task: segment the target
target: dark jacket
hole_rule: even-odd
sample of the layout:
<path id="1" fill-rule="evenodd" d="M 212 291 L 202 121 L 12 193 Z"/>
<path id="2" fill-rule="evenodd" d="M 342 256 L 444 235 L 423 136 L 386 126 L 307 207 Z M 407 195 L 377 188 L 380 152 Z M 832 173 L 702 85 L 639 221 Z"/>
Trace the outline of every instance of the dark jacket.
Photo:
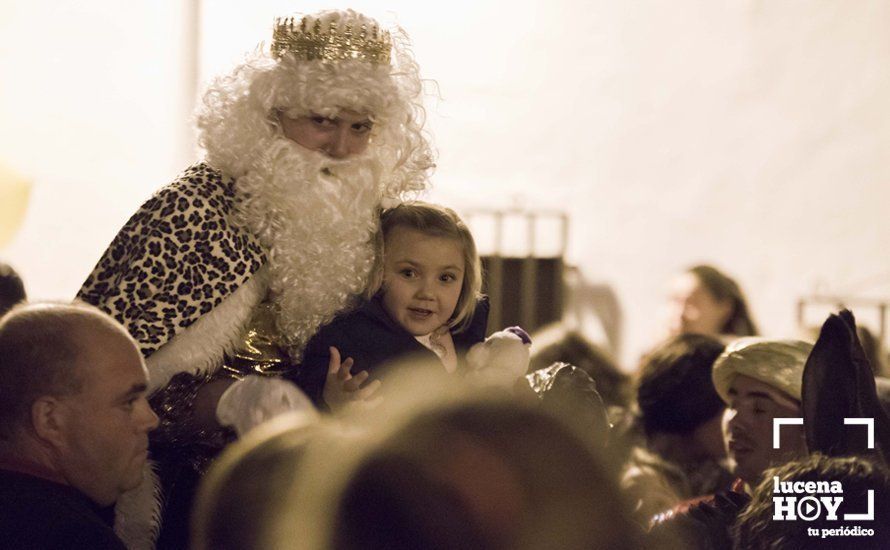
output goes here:
<path id="1" fill-rule="evenodd" d="M 0 547 L 12 549 L 36 549 L 57 550 L 68 549 L 125 550 L 125 546 L 112 530 L 113 507 L 101 508 L 75 488 L 24 473 L 0 469 L 0 500 L 3 504 L 0 514 Z"/>
<path id="2" fill-rule="evenodd" d="M 671 541 L 679 548 L 694 550 L 732 550 L 734 546 L 731 527 L 752 498 L 744 491 L 744 482 L 737 478 L 729 489 L 713 494 L 687 500 L 676 505 L 672 510 L 654 517 L 647 538 L 647 548 L 668 548 Z"/>
<path id="3" fill-rule="evenodd" d="M 436 355 L 390 318 L 383 308 L 380 298 L 376 297 L 354 310 L 338 317 L 320 329 L 307 345 L 302 362 L 288 377 L 304 390 L 317 406 L 325 408 L 322 398 L 330 357 L 329 347 L 333 346 L 339 350 L 342 361 L 350 357 L 354 360 L 353 374 L 367 370 L 372 381 L 379 376 L 382 367 L 408 355 L 439 361 Z M 487 297 L 478 301 L 473 318 L 467 328 L 457 333 L 451 332 L 460 367 L 468 349 L 473 345 L 484 340 L 487 327 L 489 307 Z"/>

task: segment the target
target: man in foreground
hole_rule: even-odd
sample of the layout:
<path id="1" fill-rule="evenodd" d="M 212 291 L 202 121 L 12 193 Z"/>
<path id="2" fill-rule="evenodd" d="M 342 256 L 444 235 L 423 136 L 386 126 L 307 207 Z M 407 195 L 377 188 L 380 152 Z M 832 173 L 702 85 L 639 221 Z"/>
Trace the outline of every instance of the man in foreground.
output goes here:
<path id="1" fill-rule="evenodd" d="M 657 516 L 650 532 L 650 543 L 655 547 L 673 538 L 680 539 L 683 548 L 722 548 L 731 546 L 730 527 L 735 521 L 740 511 L 750 500 L 749 494 L 760 481 L 766 470 L 808 456 L 804 426 L 792 424 L 781 426 L 780 448 L 773 448 L 773 423 L 776 418 L 799 418 L 803 416 L 801 406 L 803 371 L 813 345 L 800 341 L 745 337 L 732 342 L 714 363 L 712 374 L 715 390 L 728 407 L 724 417 L 724 436 L 733 474 L 738 478 L 729 490 L 683 503 L 670 512 Z"/>
<path id="2" fill-rule="evenodd" d="M 801 393 L 804 367 L 813 345 L 801 341 L 791 340 L 769 340 L 757 338 L 742 338 L 732 343 L 715 363 L 713 372 L 714 386 L 728 407 L 725 435 L 728 453 L 734 464 L 734 474 L 750 488 L 758 484 L 765 469 L 807 456 L 804 426 L 800 424 L 783 425 L 780 430 L 780 445 L 777 450 L 773 445 L 774 418 L 802 418 Z"/>
<path id="3" fill-rule="evenodd" d="M 158 419 L 146 401 L 147 374 L 141 354 L 129 334 L 106 314 L 86 305 L 37 304 L 17 306 L 0 320 L 0 502 L 4 502 L 0 522 L 0 539 L 5 548 L 68 548 L 121 549 L 126 548 L 112 530 L 113 506 L 121 494 L 141 484 L 148 447 L 148 432 L 157 426 Z"/>

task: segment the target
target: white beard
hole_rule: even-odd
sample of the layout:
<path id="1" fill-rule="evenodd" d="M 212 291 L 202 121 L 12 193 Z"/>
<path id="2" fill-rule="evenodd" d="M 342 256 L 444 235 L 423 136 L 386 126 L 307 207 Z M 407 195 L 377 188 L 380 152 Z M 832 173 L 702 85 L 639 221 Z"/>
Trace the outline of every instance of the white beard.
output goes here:
<path id="1" fill-rule="evenodd" d="M 299 361 L 304 346 L 320 326 L 332 320 L 336 313 L 351 305 L 354 298 L 364 290 L 374 259 L 373 239 L 378 225 L 376 210 L 381 198 L 380 163 L 367 153 L 344 160 L 336 160 L 307 149 L 284 137 L 276 137 L 247 173 L 236 180 L 238 199 L 236 218 L 259 238 L 268 254 L 270 296 L 278 311 L 277 322 L 279 331 L 293 359 Z"/>

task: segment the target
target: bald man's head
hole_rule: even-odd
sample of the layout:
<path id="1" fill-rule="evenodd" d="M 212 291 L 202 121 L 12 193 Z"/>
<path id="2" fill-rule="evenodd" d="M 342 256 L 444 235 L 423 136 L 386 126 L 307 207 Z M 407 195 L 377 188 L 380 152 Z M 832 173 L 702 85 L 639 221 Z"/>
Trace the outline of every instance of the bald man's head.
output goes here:
<path id="1" fill-rule="evenodd" d="M 102 344 L 132 340 L 123 328 L 109 316 L 94 307 L 82 303 L 68 304 L 42 303 L 18 305 L 0 319 L 0 439 L 9 440 L 20 430 L 29 426 L 31 406 L 39 396 L 64 396 L 80 393 L 89 374 L 90 355 L 101 350 Z"/>

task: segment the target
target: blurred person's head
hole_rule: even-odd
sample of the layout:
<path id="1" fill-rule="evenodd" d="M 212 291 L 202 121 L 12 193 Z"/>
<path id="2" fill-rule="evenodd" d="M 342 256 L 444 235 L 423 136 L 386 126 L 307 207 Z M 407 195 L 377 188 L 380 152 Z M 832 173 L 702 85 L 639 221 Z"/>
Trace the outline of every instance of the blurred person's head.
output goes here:
<path id="1" fill-rule="evenodd" d="M 707 265 L 697 265 L 676 276 L 671 285 L 670 294 L 668 328 L 670 334 L 695 333 L 714 336 L 723 335 L 749 336 L 756 335 L 758 331 L 749 311 L 746 299 L 739 285 L 731 278 L 714 267 Z"/>
<path id="2" fill-rule="evenodd" d="M 603 350 L 577 331 L 567 329 L 560 325 L 550 325 L 535 332 L 532 337 L 533 346 L 529 367 L 529 374 L 557 363 L 567 363 L 584 371 L 595 381 L 597 390 L 607 406 L 626 407 L 629 400 L 629 377 L 621 371 L 616 362 Z"/>
<path id="3" fill-rule="evenodd" d="M 609 442 L 611 428 L 606 407 L 598 391 L 596 382 L 582 369 L 566 363 L 555 363 L 548 367 L 534 371 L 525 377 L 529 385 L 541 401 L 542 407 L 562 420 L 570 427 L 574 429 L 580 438 L 596 449 L 604 449 Z"/>
<path id="4" fill-rule="evenodd" d="M 764 550 L 776 548 L 802 550 L 813 548 L 874 550 L 890 548 L 890 527 L 885 520 L 890 517 L 890 475 L 884 468 L 862 457 L 828 457 L 817 454 L 766 471 L 763 481 L 756 487 L 752 500 L 739 517 L 733 528 L 734 548 L 741 550 Z M 782 482 L 799 482 L 826 483 L 838 482 L 842 493 L 830 493 L 823 496 L 843 498 L 835 511 L 836 519 L 828 519 L 828 511 L 820 504 L 821 512 L 818 517 L 805 520 L 800 518 L 775 520 L 776 508 L 775 498 L 804 497 L 809 493 L 800 494 L 776 493 L 777 481 L 781 490 Z M 823 531 L 856 527 L 874 529 L 874 536 L 822 536 Z M 873 502 L 874 521 L 844 521 L 844 514 L 863 514 L 869 509 L 868 491 L 874 491 Z M 812 528 L 818 535 L 809 534 Z"/>
<path id="5" fill-rule="evenodd" d="M 804 366 L 813 345 L 799 340 L 778 340 L 750 337 L 739 339 L 730 344 L 713 365 L 713 379 L 716 390 L 728 408 L 723 422 L 728 453 L 734 464 L 734 473 L 750 485 L 759 483 L 764 470 L 806 455 L 807 451 L 803 425 L 786 425 L 781 428 L 781 444 L 779 449 L 773 449 L 773 419 L 778 418 L 802 418 L 801 391 Z"/>
<path id="6" fill-rule="evenodd" d="M 192 520 L 192 549 L 235 550 L 260 547 L 269 522 L 280 510 L 296 478 L 301 456 L 308 441 L 319 429 L 315 416 L 301 412 L 282 415 L 261 425 L 231 446 L 216 460 L 202 481 L 196 498 Z"/>
<path id="7" fill-rule="evenodd" d="M 8 264 L 0 262 L 0 317 L 18 303 L 25 301 L 27 297 L 23 282 L 18 273 Z"/>
<path id="8" fill-rule="evenodd" d="M 712 366 L 725 347 L 719 340 L 707 336 L 694 334 L 683 334 L 670 339 L 643 358 L 639 372 L 637 386 L 637 401 L 640 413 L 640 419 L 651 448 L 660 454 L 670 452 L 675 456 L 684 456 L 688 459 L 700 459 L 707 458 L 718 460 L 726 456 L 721 425 L 725 405 L 716 391 L 712 379 Z"/>
<path id="9" fill-rule="evenodd" d="M 228 74 L 214 80 L 205 93 L 198 117 L 201 144 L 205 149 L 208 164 L 235 179 L 236 207 L 234 221 L 251 230 L 268 250 L 271 295 L 277 307 L 277 325 L 293 356 L 318 329 L 365 289 L 374 260 L 373 238 L 377 225 L 376 210 L 384 198 L 396 198 L 425 188 L 433 164 L 431 148 L 423 132 L 422 85 L 406 34 L 401 29 L 385 30 L 373 19 L 351 10 L 333 11 L 276 20 L 270 50 L 258 49 Z"/>
<path id="10" fill-rule="evenodd" d="M 293 547 L 289 542 L 308 525 L 318 525 L 322 542 L 306 548 L 357 549 L 425 549 L 468 548 L 489 549 L 606 548 L 615 549 L 636 547 L 636 527 L 628 520 L 620 492 L 589 448 L 561 422 L 531 403 L 513 401 L 499 395 L 486 398 L 464 399 L 409 409 L 398 421 L 386 420 L 373 429 L 364 447 L 349 446 L 356 454 L 346 459 L 344 450 L 333 449 L 301 473 L 302 507 L 294 508 L 294 517 L 307 524 L 292 521 L 277 533 L 276 548 Z M 323 491 L 327 495 L 308 506 L 310 495 Z"/>
<path id="11" fill-rule="evenodd" d="M 158 419 L 146 400 L 147 373 L 142 356 L 128 333 L 112 318 L 93 307 L 80 304 L 33 304 L 16 306 L 0 320 L 0 452 L 11 458 L 39 464 L 98 504 L 110 505 L 124 492 L 140 485 L 148 451 L 148 432 L 156 427 Z"/>

